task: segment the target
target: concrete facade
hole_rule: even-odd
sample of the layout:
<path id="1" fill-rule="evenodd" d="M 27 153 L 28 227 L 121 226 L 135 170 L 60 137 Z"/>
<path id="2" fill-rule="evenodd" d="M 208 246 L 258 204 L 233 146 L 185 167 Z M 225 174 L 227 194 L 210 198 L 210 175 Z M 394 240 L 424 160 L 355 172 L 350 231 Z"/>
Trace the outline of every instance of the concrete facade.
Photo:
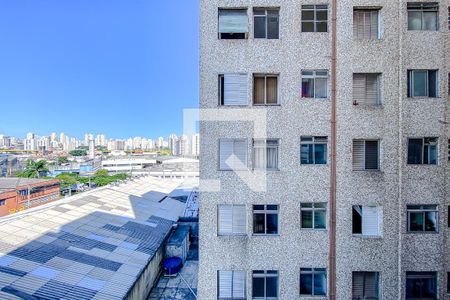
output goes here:
<path id="1" fill-rule="evenodd" d="M 399 0 L 338 0 L 337 17 L 337 299 L 352 299 L 352 271 L 376 271 L 380 273 L 380 299 L 405 299 L 406 271 L 438 271 L 439 300 L 447 297 L 447 274 L 450 270 L 449 249 L 447 218 L 449 189 L 448 140 L 449 136 L 448 91 L 447 77 L 450 70 L 449 0 L 434 1 L 439 4 L 439 31 L 407 31 L 407 2 L 420 2 Z M 218 109 L 220 113 L 237 108 L 218 106 L 218 75 L 225 73 L 248 73 L 249 114 L 256 110 L 265 110 L 267 114 L 267 137 L 280 139 L 279 156 L 279 171 L 267 171 L 267 191 L 254 193 L 235 172 L 218 170 L 218 138 L 248 138 L 249 172 L 253 172 L 251 167 L 253 128 L 252 122 L 200 122 L 201 145 L 200 180 L 220 180 L 220 192 L 201 191 L 199 269 L 199 299 L 217 299 L 217 270 L 247 270 L 247 298 L 251 300 L 252 270 L 279 270 L 279 299 L 310 299 L 299 295 L 300 268 L 328 268 L 328 230 L 305 230 L 300 228 L 300 202 L 329 202 L 329 156 L 327 165 L 300 165 L 300 136 L 330 136 L 330 100 L 301 98 L 302 70 L 330 69 L 331 41 L 331 2 L 315 0 L 234 0 L 220 1 L 200 0 L 200 108 L 205 109 Z M 382 107 L 352 106 L 352 73 L 381 73 Z M 218 8 L 248 8 L 249 32 L 247 39 L 227 40 L 218 39 Z M 217 236 L 217 208 L 218 204 L 245 204 L 247 209 L 247 236 Z M 439 232 L 434 234 L 407 233 L 406 204 L 428 204 L 439 205 Z M 352 234 L 352 205 L 374 205 L 383 207 L 381 237 L 369 238 Z M 439 69 L 439 96 L 435 98 L 407 98 L 407 69 Z M 380 7 L 381 38 L 377 40 L 357 40 L 353 38 L 353 7 Z M 352 171 L 352 143 L 353 139 L 380 139 L 380 171 Z M 262 107 L 251 106 L 253 73 L 278 73 L 279 105 Z M 438 137 L 438 165 L 407 165 L 407 139 L 412 137 Z M 279 234 L 275 236 L 252 236 L 252 204 L 279 204 Z M 279 7 L 279 39 L 253 39 L 253 11 L 254 7 Z M 328 4 L 328 33 L 301 32 L 301 8 L 302 4 Z"/>

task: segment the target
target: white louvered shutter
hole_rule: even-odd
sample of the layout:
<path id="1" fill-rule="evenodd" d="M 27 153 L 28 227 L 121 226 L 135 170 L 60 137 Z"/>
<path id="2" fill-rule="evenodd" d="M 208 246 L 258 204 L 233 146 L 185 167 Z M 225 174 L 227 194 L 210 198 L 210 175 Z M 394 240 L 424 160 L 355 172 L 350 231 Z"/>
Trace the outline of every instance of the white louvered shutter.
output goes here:
<path id="1" fill-rule="evenodd" d="M 247 153 L 248 155 L 248 145 L 247 140 L 235 140 L 234 143 L 234 150 L 233 148 L 234 157 L 233 166 L 232 166 L 234 170 L 242 170 L 247 168 L 248 164 L 247 157 L 248 159 Z"/>
<path id="2" fill-rule="evenodd" d="M 246 288 L 245 290 L 246 282 L 246 272 L 244 271 L 234 271 L 233 274 L 233 298 L 236 299 L 245 299 L 246 297 Z"/>
<path id="3" fill-rule="evenodd" d="M 364 170 L 365 156 L 365 144 L 364 140 L 354 140 L 353 143 L 353 154 L 352 152 L 353 158 L 353 170 Z"/>
<path id="4" fill-rule="evenodd" d="M 219 13 L 219 33 L 248 33 L 248 18 L 246 10 L 220 10 Z"/>
<path id="5" fill-rule="evenodd" d="M 231 166 L 227 162 L 233 154 L 234 148 L 234 141 L 232 140 L 221 139 L 219 143 L 219 168 L 222 170 L 230 170 Z"/>
<path id="6" fill-rule="evenodd" d="M 362 235 L 378 236 L 379 234 L 379 215 L 380 211 L 378 207 L 362 207 Z"/>
<path id="7" fill-rule="evenodd" d="M 362 272 L 353 272 L 352 292 L 352 299 L 363 299 L 364 293 L 364 273 Z"/>
<path id="8" fill-rule="evenodd" d="M 248 96 L 247 98 L 248 90 L 248 85 L 247 74 L 224 74 L 224 105 L 248 105 Z"/>
<path id="9" fill-rule="evenodd" d="M 232 298 L 232 285 L 233 271 L 218 271 L 219 273 L 218 279 L 219 281 L 218 286 L 219 284 L 219 298 L 224 298 L 228 299 Z"/>
<path id="10" fill-rule="evenodd" d="M 233 230 L 233 224 L 232 226 L 233 218 L 233 206 L 231 205 L 219 205 L 218 208 L 218 234 L 221 235 L 227 235 L 232 234 Z"/>
<path id="11" fill-rule="evenodd" d="M 360 104 L 365 102 L 366 88 L 365 75 L 363 74 L 353 74 L 353 99 L 356 103 Z"/>
<path id="12" fill-rule="evenodd" d="M 365 272 L 364 292 L 365 294 L 366 299 L 378 299 L 378 273 L 376 272 Z"/>
<path id="13" fill-rule="evenodd" d="M 235 205 L 233 206 L 232 219 L 232 230 L 233 234 L 246 234 L 246 207 L 243 205 Z"/>
<path id="14" fill-rule="evenodd" d="M 366 74 L 365 77 L 365 83 L 366 97 L 365 101 L 367 105 L 378 105 L 380 101 L 379 100 L 379 75 L 377 74 Z"/>
<path id="15" fill-rule="evenodd" d="M 378 39 L 379 37 L 379 12 L 378 10 L 374 10 L 370 12 L 371 14 L 371 22 L 370 29 L 371 27 L 370 38 L 373 39 Z"/>

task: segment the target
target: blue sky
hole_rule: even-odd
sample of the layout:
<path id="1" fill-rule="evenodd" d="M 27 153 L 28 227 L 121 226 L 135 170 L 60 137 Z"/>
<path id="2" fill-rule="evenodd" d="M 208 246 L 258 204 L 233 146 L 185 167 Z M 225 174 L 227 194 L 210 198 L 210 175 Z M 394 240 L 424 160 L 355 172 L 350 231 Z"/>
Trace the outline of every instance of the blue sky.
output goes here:
<path id="1" fill-rule="evenodd" d="M 23 136 L 29 131 L 41 134 L 64 131 L 67 135 L 82 137 L 85 132 L 104 133 L 109 137 L 147 136 L 154 137 L 182 132 L 182 109 L 198 107 L 198 0 L 9 0 L 0 1 L 0 133 L 15 136 Z"/>

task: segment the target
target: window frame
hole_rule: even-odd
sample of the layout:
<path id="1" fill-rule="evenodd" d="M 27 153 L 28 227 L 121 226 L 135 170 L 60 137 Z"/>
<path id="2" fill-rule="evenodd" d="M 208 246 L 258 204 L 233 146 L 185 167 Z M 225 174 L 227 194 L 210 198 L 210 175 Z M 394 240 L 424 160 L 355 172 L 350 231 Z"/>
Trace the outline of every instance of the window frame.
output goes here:
<path id="1" fill-rule="evenodd" d="M 217 236 L 220 237 L 234 236 L 239 237 L 244 237 L 248 235 L 248 223 L 247 208 L 245 204 L 218 204 L 217 207 Z M 222 206 L 231 206 L 231 232 L 221 232 L 220 221 L 220 207 L 224 207 Z M 244 209 L 244 214 L 245 218 L 244 223 L 245 228 L 245 232 L 233 232 L 234 215 L 233 211 L 234 207 L 240 207 Z"/>
<path id="2" fill-rule="evenodd" d="M 354 29 L 353 34 L 353 39 L 358 40 L 379 40 L 382 38 L 381 29 L 381 7 L 359 7 L 359 6 L 353 8 L 353 28 L 356 24 L 357 25 L 355 21 L 355 14 L 362 13 L 371 13 L 376 12 L 377 14 L 377 31 L 376 38 L 371 37 L 359 36 L 358 34 L 358 30 L 356 30 L 356 37 L 355 34 L 355 28 L 352 29 Z M 371 25 L 371 29 L 372 31 L 372 27 Z"/>
<path id="3" fill-rule="evenodd" d="M 437 137 L 418 137 L 416 138 L 412 137 L 407 139 L 407 165 L 411 165 L 412 166 L 417 165 L 424 165 L 435 166 L 439 165 L 439 138 Z M 421 150 L 420 157 L 420 161 L 421 162 L 417 163 L 410 162 L 409 158 L 410 156 L 410 152 L 409 148 L 411 140 L 422 140 L 421 147 L 420 152 Z M 431 149 L 428 149 L 428 163 L 424 163 L 425 159 L 425 147 L 431 147 L 434 146 L 436 151 L 435 164 L 430 163 L 431 161 Z M 431 143 L 426 144 L 424 139 L 435 139 L 435 145 L 429 144 Z"/>
<path id="4" fill-rule="evenodd" d="M 301 136 L 300 139 L 300 165 L 328 165 L 328 136 Z M 313 162 L 311 163 L 302 163 L 302 145 L 312 145 L 313 157 Z M 325 163 L 317 163 L 316 160 L 316 150 L 315 152 L 316 145 L 325 145 Z M 313 140 L 309 141 L 303 139 L 308 139 L 306 138 L 310 138 Z M 322 141 L 325 140 L 326 138 L 326 141 Z"/>
<path id="5" fill-rule="evenodd" d="M 329 228 L 327 228 L 328 214 L 327 207 L 328 209 L 328 203 L 326 202 L 303 202 L 301 203 L 300 204 L 300 229 L 303 230 L 314 230 L 325 231 Z M 324 212 L 325 214 L 325 223 L 324 221 L 325 227 L 323 228 L 316 228 L 315 225 L 316 225 L 315 218 L 316 212 Z M 311 227 L 303 227 L 303 212 L 306 211 L 311 211 L 312 213 L 312 223 Z M 306 205 L 310 205 L 311 203 L 311 207 L 304 206 Z M 321 205 L 322 206 L 317 206 L 317 205 Z"/>
<path id="6" fill-rule="evenodd" d="M 326 297 L 328 293 L 328 278 L 327 269 L 325 268 L 300 268 L 299 292 L 299 294 L 302 297 L 307 296 L 311 296 L 315 297 L 319 296 L 322 297 Z M 325 281 L 326 279 L 325 286 L 325 293 L 324 295 L 315 293 L 315 277 L 316 273 L 318 275 L 325 275 Z M 311 275 L 312 279 L 311 283 L 312 289 L 312 293 L 310 294 L 306 294 L 301 292 L 302 275 Z"/>
<path id="7" fill-rule="evenodd" d="M 255 300 L 275 300 L 279 299 L 279 274 L 278 270 L 253 270 L 252 273 L 252 299 Z M 254 288 L 253 290 L 254 284 L 254 279 L 256 278 L 263 278 L 264 280 L 264 297 L 255 297 L 254 294 Z M 274 278 L 276 277 L 277 279 L 277 287 L 276 289 L 277 297 L 268 297 L 267 294 L 267 278 Z M 254 272 L 259 272 L 257 273 Z"/>
<path id="8" fill-rule="evenodd" d="M 280 145 L 280 139 L 272 138 L 269 138 L 265 139 L 253 139 L 252 142 L 252 166 L 253 170 L 272 171 L 279 171 L 280 169 L 279 165 L 280 161 L 279 155 Z M 267 159 L 267 148 L 276 149 L 277 157 L 276 168 L 268 168 L 267 165 L 268 164 Z M 256 149 L 263 149 L 265 160 L 265 168 L 263 167 L 257 167 L 255 161 L 256 157 L 255 152 Z M 275 143 L 272 145 L 268 145 L 269 140 L 270 141 Z M 258 145 L 257 145 L 260 141 L 262 143 Z"/>
<path id="9" fill-rule="evenodd" d="M 252 99 L 252 105 L 255 106 L 279 106 L 280 104 L 279 95 L 280 97 L 279 86 L 279 74 L 273 73 L 254 73 L 252 78 L 253 82 Z M 255 98 L 256 78 L 264 78 L 264 103 L 255 103 Z M 268 103 L 267 100 L 267 92 L 268 88 L 267 79 L 270 78 L 275 78 L 276 80 L 276 103 Z"/>
<path id="10" fill-rule="evenodd" d="M 329 19 L 328 4 L 303 4 L 301 7 L 301 32 L 304 33 L 328 33 L 329 29 L 328 28 Z M 312 11 L 314 16 L 313 20 L 307 20 L 305 21 L 303 17 L 303 12 L 305 11 Z M 314 30 L 312 31 L 305 31 L 303 25 L 305 23 L 313 23 L 313 26 Z M 321 12 L 326 11 L 327 17 L 325 21 L 321 20 L 318 20 L 318 12 Z M 325 23 L 326 25 L 326 31 L 318 31 L 318 23 Z M 327 8 L 322 8 L 325 7 Z"/>
<path id="11" fill-rule="evenodd" d="M 405 278 L 405 300 L 418 300 L 422 299 L 427 300 L 433 299 L 434 298 L 408 298 L 407 293 L 408 283 L 408 279 L 419 279 L 423 282 L 423 279 L 433 279 L 436 287 L 438 287 L 438 273 L 433 271 L 430 272 L 426 271 L 418 271 L 420 272 L 414 271 L 406 271 Z M 440 299 L 438 298 L 439 292 L 439 288 L 437 288 L 436 292 L 436 296 L 434 299 Z"/>
<path id="12" fill-rule="evenodd" d="M 407 31 L 434 31 L 438 32 L 440 30 L 439 17 L 439 3 L 437 2 L 407 2 Z M 424 29 L 424 13 L 427 12 L 435 12 L 436 16 L 436 30 L 432 30 Z M 421 15 L 421 29 L 414 29 L 410 28 L 410 12 L 419 12 Z M 429 9 L 426 8 L 427 3 L 429 5 Z"/>
<path id="13" fill-rule="evenodd" d="M 373 172 L 380 172 L 381 170 L 381 140 L 379 139 L 353 139 L 352 144 L 352 171 L 361 171 L 368 172 L 366 171 Z M 366 158 L 367 160 L 366 153 L 366 142 L 377 142 L 377 168 L 375 169 L 367 169 L 366 164 Z M 364 152 L 364 167 L 361 169 L 355 169 L 353 165 L 354 156 L 355 150 L 355 141 L 360 141 L 364 142 L 363 150 Z"/>
<path id="14" fill-rule="evenodd" d="M 408 69 L 407 72 L 407 98 L 440 98 L 439 87 L 439 82 L 440 78 L 439 73 L 439 69 Z M 422 96 L 423 95 L 415 96 L 414 93 L 415 89 L 414 91 L 415 73 L 418 72 L 426 72 L 425 87 L 426 95 Z M 434 96 L 430 96 L 430 72 L 436 72 L 436 84 L 434 88 L 435 88 L 436 95 Z"/>
<path id="15" fill-rule="evenodd" d="M 279 236 L 280 234 L 279 223 L 279 212 L 280 212 L 278 204 L 253 204 L 252 207 L 253 211 L 252 214 L 253 218 L 252 229 L 252 235 L 255 236 Z M 275 215 L 277 216 L 276 233 L 268 233 L 267 230 L 267 215 Z M 264 233 L 255 233 L 255 216 L 256 214 L 263 215 L 264 217 Z M 264 209 L 258 209 L 254 207 L 257 206 L 264 206 Z M 268 208 L 270 206 L 276 206 L 276 209 L 272 210 Z"/>
<path id="16" fill-rule="evenodd" d="M 352 292 L 352 299 L 367 299 L 376 300 L 372 297 L 368 298 L 365 294 L 365 288 L 366 276 L 370 274 L 375 274 L 376 276 L 376 283 L 377 289 L 376 287 L 377 294 L 377 298 L 375 299 L 379 300 L 382 299 L 381 294 L 380 281 L 381 283 L 381 276 L 380 272 L 376 271 L 353 271 L 352 274 L 352 290 L 354 287 L 355 275 L 362 274 L 363 276 L 363 298 L 356 298 L 354 294 L 353 296 L 353 290 Z"/>
<path id="17" fill-rule="evenodd" d="M 301 70 L 301 80 L 302 78 L 301 87 L 301 98 L 314 99 L 329 99 L 329 71 L 325 69 L 317 69 L 313 70 L 309 69 L 303 69 L 305 70 Z M 326 97 L 317 97 L 316 94 L 317 94 L 316 89 L 316 80 L 318 79 L 326 79 Z M 308 97 L 304 95 L 303 91 L 304 79 L 313 79 L 313 87 L 312 89 L 313 95 L 312 97 Z M 316 74 L 321 72 L 325 72 L 328 74 L 324 75 L 318 75 Z M 306 74 L 306 75 L 303 73 L 309 73 L 312 72 L 312 75 Z"/>
<path id="18" fill-rule="evenodd" d="M 280 7 L 254 7 L 253 10 L 253 38 L 256 39 L 267 39 L 272 40 L 280 39 L 280 16 L 279 11 L 280 13 Z M 276 38 L 269 38 L 268 35 L 269 14 L 269 12 L 270 12 L 277 12 L 278 24 L 277 30 L 278 32 L 278 37 Z M 265 18 L 264 24 L 265 22 L 265 37 L 256 37 L 255 34 L 256 30 L 255 26 L 256 26 L 255 18 L 260 18 L 263 17 Z M 264 11 L 264 14 L 256 14 L 257 11 L 261 11 L 260 12 Z"/>
<path id="19" fill-rule="evenodd" d="M 217 299 L 220 300 L 245 300 L 247 299 L 246 294 L 247 296 L 247 272 L 244 270 L 217 270 Z M 221 297 L 220 294 L 220 272 L 232 272 L 231 279 L 231 297 Z M 244 293 L 245 297 L 233 297 L 233 289 L 234 285 L 235 273 L 239 273 L 237 272 L 245 274 L 244 275 Z"/>
<path id="20" fill-rule="evenodd" d="M 406 229 L 407 233 L 418 234 L 438 234 L 440 229 L 439 226 L 439 207 L 438 205 L 430 204 L 409 204 L 406 206 L 407 218 L 407 225 Z M 411 216 L 410 218 L 411 213 L 421 213 L 422 215 L 423 222 L 422 226 L 422 230 L 411 230 Z M 429 212 L 433 212 L 435 213 L 436 221 L 436 227 L 435 231 L 427 231 L 425 230 L 426 222 L 426 213 L 428 213 Z M 409 208 L 413 206 L 418 206 L 421 207 L 417 209 L 411 208 Z M 426 207 L 430 207 L 430 208 L 426 208 Z"/>
<path id="21" fill-rule="evenodd" d="M 249 21 L 249 17 L 248 8 L 246 7 L 220 7 L 218 8 L 217 23 L 218 21 L 217 26 L 218 39 L 221 40 L 246 39 L 248 39 L 250 22 Z M 220 16 L 221 12 L 225 12 L 226 11 L 236 11 L 236 12 L 240 11 L 245 12 L 247 19 L 247 31 L 245 32 L 240 33 L 232 33 L 220 32 Z M 222 34 L 226 34 L 223 37 Z M 234 34 L 237 36 L 233 37 Z"/>
<path id="22" fill-rule="evenodd" d="M 381 107 L 383 106 L 382 87 L 382 73 L 353 73 L 352 84 L 352 95 L 353 105 L 360 105 L 374 107 Z M 376 78 L 376 82 L 377 86 L 376 90 L 377 98 L 375 103 L 368 103 L 368 97 L 367 80 L 368 76 L 375 76 Z M 364 100 L 362 101 L 358 101 L 358 99 L 355 99 L 355 80 L 357 80 L 358 75 L 359 77 L 363 76 L 364 78 Z"/>
<path id="23" fill-rule="evenodd" d="M 368 238 L 382 238 L 383 234 L 383 211 L 382 206 L 372 205 L 352 205 L 352 235 L 357 237 Z M 377 212 L 377 234 L 370 234 L 364 233 L 364 227 L 363 208 L 376 208 Z M 354 222 L 353 215 L 354 211 L 358 211 L 354 208 L 358 206 L 361 211 L 360 217 L 361 219 L 361 233 L 355 233 L 354 225 L 355 221 Z"/>

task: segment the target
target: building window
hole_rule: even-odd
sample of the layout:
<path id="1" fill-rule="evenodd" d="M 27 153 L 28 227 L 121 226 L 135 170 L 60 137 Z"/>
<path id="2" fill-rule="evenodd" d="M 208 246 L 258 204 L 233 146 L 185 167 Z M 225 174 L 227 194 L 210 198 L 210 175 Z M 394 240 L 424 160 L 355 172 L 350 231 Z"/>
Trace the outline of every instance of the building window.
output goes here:
<path id="1" fill-rule="evenodd" d="M 326 211 L 327 203 L 300 203 L 301 211 L 301 229 L 326 229 Z"/>
<path id="2" fill-rule="evenodd" d="M 239 105 L 243 106 L 248 105 L 248 95 L 247 97 L 248 89 L 247 74 L 220 74 L 219 77 L 219 104 L 224 106 Z"/>
<path id="3" fill-rule="evenodd" d="M 300 295 L 321 296 L 326 296 L 327 287 L 327 283 L 326 276 L 327 276 L 325 268 L 300 268 Z"/>
<path id="4" fill-rule="evenodd" d="M 302 136 L 301 139 L 300 153 L 301 159 L 301 164 L 327 164 L 327 137 L 311 136 Z"/>
<path id="5" fill-rule="evenodd" d="M 245 205 L 218 205 L 218 235 L 246 235 L 246 209 Z"/>
<path id="6" fill-rule="evenodd" d="M 253 105 L 273 105 L 278 104 L 278 75 L 254 75 L 253 80 L 254 80 L 253 99 Z"/>
<path id="7" fill-rule="evenodd" d="M 437 272 L 406 272 L 406 300 L 416 300 L 420 299 L 433 300 L 437 300 Z"/>
<path id="8" fill-rule="evenodd" d="M 379 140 L 353 140 L 353 171 L 370 170 L 379 170 Z"/>
<path id="9" fill-rule="evenodd" d="M 354 38 L 359 39 L 380 39 L 379 24 L 379 9 L 354 9 L 353 14 L 353 32 Z"/>
<path id="10" fill-rule="evenodd" d="M 278 161 L 279 139 L 266 139 L 268 140 L 255 139 L 253 142 L 253 168 L 256 169 L 274 170 L 278 170 Z"/>
<path id="11" fill-rule="evenodd" d="M 279 9 L 269 8 L 271 9 L 259 8 L 254 8 L 254 38 L 273 39 L 279 39 Z"/>
<path id="12" fill-rule="evenodd" d="M 247 9 L 219 9 L 219 39 L 246 39 L 248 35 L 248 22 Z"/>
<path id="13" fill-rule="evenodd" d="M 428 97 L 433 98 L 438 97 L 438 70 L 408 70 L 408 83 L 407 81 L 408 89 L 408 97 Z"/>
<path id="14" fill-rule="evenodd" d="M 448 95 L 450 95 L 450 73 L 448 73 Z"/>
<path id="15" fill-rule="evenodd" d="M 408 30 L 436 31 L 439 29 L 438 16 L 438 5 L 436 2 L 428 3 L 411 2 L 407 4 L 408 16 Z"/>
<path id="16" fill-rule="evenodd" d="M 307 98 L 328 98 L 328 70 L 303 70 L 302 73 L 302 97 Z"/>
<path id="17" fill-rule="evenodd" d="M 381 74 L 371 73 L 353 73 L 353 104 L 356 105 L 363 104 L 373 106 L 381 105 L 381 91 L 380 87 L 381 81 Z"/>
<path id="18" fill-rule="evenodd" d="M 434 137 L 428 137 L 424 138 L 414 138 L 408 139 L 408 164 L 420 164 L 437 165 L 437 145 L 438 139 Z"/>
<path id="19" fill-rule="evenodd" d="M 408 227 L 408 232 L 438 232 L 438 210 L 436 205 L 407 205 Z"/>
<path id="20" fill-rule="evenodd" d="M 0 200 L 0 206 L 2 206 L 6 205 L 6 200 Z"/>
<path id="21" fill-rule="evenodd" d="M 252 298 L 255 300 L 274 300 L 278 299 L 278 271 L 274 270 L 256 270 L 253 271 L 252 286 Z"/>
<path id="22" fill-rule="evenodd" d="M 256 235 L 274 235 L 278 234 L 278 205 L 253 205 L 253 233 Z"/>
<path id="23" fill-rule="evenodd" d="M 246 139 L 220 139 L 219 144 L 219 166 L 220 170 L 243 170 L 247 169 L 248 162 L 247 161 L 248 144 Z"/>
<path id="24" fill-rule="evenodd" d="M 447 294 L 450 294 L 450 272 L 447 272 Z"/>
<path id="25" fill-rule="evenodd" d="M 328 9 L 327 5 L 302 5 L 302 32 L 327 32 Z"/>
<path id="26" fill-rule="evenodd" d="M 218 278 L 217 283 L 218 281 L 218 299 L 237 300 L 237 299 L 241 300 L 246 299 L 246 272 L 244 271 L 229 270 L 223 271 L 222 270 L 217 273 Z"/>
<path id="27" fill-rule="evenodd" d="M 364 299 L 379 300 L 379 272 L 352 272 L 352 299 Z"/>
<path id="28" fill-rule="evenodd" d="M 352 209 L 352 233 L 367 236 L 381 236 L 381 229 L 382 211 L 381 207 L 363 206 L 355 205 Z"/>
<path id="29" fill-rule="evenodd" d="M 450 139 L 448 139 L 448 161 L 450 161 Z"/>

